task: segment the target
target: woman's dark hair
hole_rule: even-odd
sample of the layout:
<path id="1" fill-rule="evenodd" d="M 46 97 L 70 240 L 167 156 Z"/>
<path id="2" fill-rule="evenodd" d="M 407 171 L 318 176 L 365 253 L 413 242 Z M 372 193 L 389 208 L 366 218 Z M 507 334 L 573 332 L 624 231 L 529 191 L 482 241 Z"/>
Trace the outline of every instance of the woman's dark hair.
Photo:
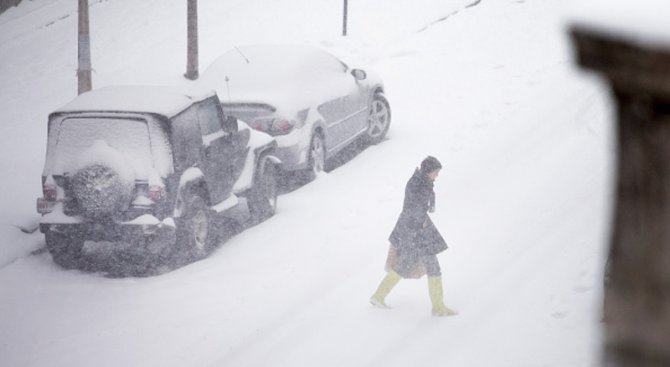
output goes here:
<path id="1" fill-rule="evenodd" d="M 421 162 L 421 166 L 420 169 L 422 173 L 427 174 L 431 172 L 442 168 L 442 166 L 440 162 L 434 157 L 430 156 L 428 156 Z"/>

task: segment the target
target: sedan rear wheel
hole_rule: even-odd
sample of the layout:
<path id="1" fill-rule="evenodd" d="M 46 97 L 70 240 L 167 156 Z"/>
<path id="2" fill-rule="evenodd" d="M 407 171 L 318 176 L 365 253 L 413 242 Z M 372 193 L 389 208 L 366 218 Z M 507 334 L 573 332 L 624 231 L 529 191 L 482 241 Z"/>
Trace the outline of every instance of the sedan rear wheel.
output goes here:
<path id="1" fill-rule="evenodd" d="M 259 169 L 259 175 L 255 182 L 248 200 L 249 200 L 249 207 L 253 222 L 258 223 L 274 215 L 276 211 L 277 203 L 277 188 L 274 165 L 269 161 L 264 163 L 262 169 Z"/>

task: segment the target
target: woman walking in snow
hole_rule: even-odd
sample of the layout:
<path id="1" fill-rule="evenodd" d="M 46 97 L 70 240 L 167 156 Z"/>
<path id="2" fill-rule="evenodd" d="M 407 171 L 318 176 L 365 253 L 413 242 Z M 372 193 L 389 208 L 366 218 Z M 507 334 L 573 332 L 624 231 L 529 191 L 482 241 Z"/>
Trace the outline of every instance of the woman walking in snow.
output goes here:
<path id="1" fill-rule="evenodd" d="M 437 316 L 455 315 L 457 313 L 444 305 L 440 266 L 436 255 L 447 249 L 447 244 L 428 216 L 428 212 L 434 212 L 435 198 L 433 186 L 441 168 L 441 164 L 435 157 L 429 156 L 421 162 L 420 168 L 416 169 L 406 186 L 403 209 L 389 238 L 391 244 L 386 266 L 387 274 L 369 300 L 375 307 L 384 308 L 390 308 L 385 302 L 385 298 L 396 284 L 403 278 L 419 278 L 427 274 L 430 299 L 432 303 L 432 315 Z"/>

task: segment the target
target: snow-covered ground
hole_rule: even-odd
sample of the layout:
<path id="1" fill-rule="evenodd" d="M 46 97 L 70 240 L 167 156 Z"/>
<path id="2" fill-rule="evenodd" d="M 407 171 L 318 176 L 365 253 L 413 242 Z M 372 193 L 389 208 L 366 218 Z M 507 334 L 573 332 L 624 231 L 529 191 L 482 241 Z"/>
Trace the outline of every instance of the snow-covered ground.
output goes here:
<path id="1" fill-rule="evenodd" d="M 45 149 L 47 114 L 76 96 L 76 2 L 64 0 L 23 0 L 23 4 L 0 15 L 0 191 L 3 195 L 0 217 L 0 366 L 457 366 L 461 367 L 518 366 L 576 367 L 598 365 L 601 341 L 600 318 L 603 261 L 608 229 L 612 158 L 610 111 L 606 91 L 594 78 L 576 71 L 562 18 L 564 0 L 383 0 L 349 1 L 349 36 L 341 37 L 341 2 L 330 0 L 199 0 L 201 70 L 219 54 L 238 44 L 276 42 L 317 45 L 355 65 L 368 65 L 383 77 L 394 117 L 387 141 L 369 148 L 340 167 L 305 186 L 281 196 L 277 216 L 230 239 L 209 258 L 163 275 L 146 278 L 110 279 L 101 274 L 60 270 L 40 248 L 44 245 L 40 233 L 24 234 L 17 227 L 33 227 L 40 218 L 34 213 Z M 92 0 L 91 29 L 94 87 L 112 84 L 185 84 L 185 4 L 182 0 Z M 439 256 L 444 274 L 446 304 L 460 311 L 459 317 L 432 318 L 425 281 L 402 281 L 389 297 L 390 311 L 375 310 L 366 301 L 382 277 L 388 235 L 400 210 L 404 185 L 416 165 L 428 154 L 438 157 L 445 166 L 436 184 L 437 210 L 432 217 L 451 247 Z"/>

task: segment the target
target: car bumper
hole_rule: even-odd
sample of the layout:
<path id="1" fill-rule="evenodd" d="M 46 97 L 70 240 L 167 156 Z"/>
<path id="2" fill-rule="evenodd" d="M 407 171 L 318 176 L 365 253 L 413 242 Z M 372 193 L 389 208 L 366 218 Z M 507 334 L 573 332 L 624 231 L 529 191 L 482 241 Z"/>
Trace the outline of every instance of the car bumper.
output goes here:
<path id="1" fill-rule="evenodd" d="M 309 148 L 309 139 L 302 136 L 305 133 L 297 129 L 290 134 L 283 136 L 275 136 L 277 146 L 273 152 L 273 153 L 281 162 L 282 169 L 286 171 L 293 171 L 307 168 L 307 155 Z"/>
<path id="2" fill-rule="evenodd" d="M 140 225 L 116 223 L 92 223 L 85 222 L 76 224 L 69 223 L 67 224 L 61 223 L 40 223 L 40 231 L 43 233 L 52 232 L 64 234 L 70 236 L 77 236 L 77 238 L 90 241 L 129 242 L 141 241 L 143 239 L 151 238 L 159 234 L 163 235 L 171 233 L 173 238 L 175 232 L 174 227 L 169 226 L 151 225 Z"/>
<path id="3" fill-rule="evenodd" d="M 169 218 L 162 221 L 151 215 L 144 215 L 131 221 L 107 221 L 103 222 L 86 220 L 75 216 L 66 216 L 60 211 L 56 210 L 51 213 L 43 216 L 39 226 L 42 233 L 57 233 L 81 240 L 98 242 L 102 241 L 123 244 L 135 244 L 146 243 L 158 239 L 167 245 L 176 243 L 176 232 L 173 219 Z"/>
<path id="4" fill-rule="evenodd" d="M 305 158 L 302 156 L 306 155 L 302 153 L 300 147 L 296 146 L 289 146 L 285 147 L 277 147 L 273 153 L 281 162 L 281 168 L 286 171 L 292 171 L 305 168 L 307 167 L 307 163 Z"/>

